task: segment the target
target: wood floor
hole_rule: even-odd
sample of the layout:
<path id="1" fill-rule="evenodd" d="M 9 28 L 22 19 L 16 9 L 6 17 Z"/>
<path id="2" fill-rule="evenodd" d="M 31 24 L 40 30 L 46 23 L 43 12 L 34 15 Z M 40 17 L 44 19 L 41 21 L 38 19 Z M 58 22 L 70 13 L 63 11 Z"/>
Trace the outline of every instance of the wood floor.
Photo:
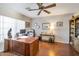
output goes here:
<path id="1" fill-rule="evenodd" d="M 79 56 L 79 53 L 74 50 L 69 44 L 57 43 L 50 43 L 44 42 L 40 42 L 40 44 L 39 51 L 37 55 L 42 56 Z"/>
<path id="2" fill-rule="evenodd" d="M 53 43 L 43 42 L 39 42 L 39 50 L 36 56 L 79 56 L 79 53 L 74 50 L 70 45 L 61 43 Z M 0 53 L 0 56 L 18 56 L 16 54 L 8 52 L 4 52 L 6 53 Z"/>

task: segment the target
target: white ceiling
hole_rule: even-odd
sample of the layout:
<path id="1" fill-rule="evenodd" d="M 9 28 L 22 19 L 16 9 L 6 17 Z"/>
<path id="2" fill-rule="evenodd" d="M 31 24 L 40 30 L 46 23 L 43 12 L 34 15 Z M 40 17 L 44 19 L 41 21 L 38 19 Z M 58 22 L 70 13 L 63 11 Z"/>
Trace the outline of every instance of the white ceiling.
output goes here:
<path id="1" fill-rule="evenodd" d="M 40 10 L 34 11 L 29 11 L 24 8 L 26 8 L 30 7 L 31 8 L 35 8 L 35 9 L 39 7 L 34 3 L 0 3 L 0 7 L 3 8 L 9 8 L 14 10 L 22 14 L 32 18 L 39 17 L 44 17 L 48 16 L 59 15 L 72 13 L 79 12 L 79 3 L 58 3 L 57 2 L 56 7 L 54 7 L 46 9 L 47 10 L 51 12 L 51 14 L 48 14 L 44 12 L 40 12 L 42 13 L 38 16 L 37 14 L 39 11 Z M 50 3 L 45 3 L 42 5 L 46 6 L 51 4 Z"/>

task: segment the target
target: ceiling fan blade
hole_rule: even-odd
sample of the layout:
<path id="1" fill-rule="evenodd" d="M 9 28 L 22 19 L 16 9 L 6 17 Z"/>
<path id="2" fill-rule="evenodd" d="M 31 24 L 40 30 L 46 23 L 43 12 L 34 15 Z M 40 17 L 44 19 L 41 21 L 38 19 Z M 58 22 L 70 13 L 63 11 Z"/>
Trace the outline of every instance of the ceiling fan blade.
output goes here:
<path id="1" fill-rule="evenodd" d="M 46 10 L 42 10 L 45 12 L 49 14 L 50 14 L 50 12 Z"/>
<path id="2" fill-rule="evenodd" d="M 37 3 L 38 7 L 40 8 L 41 7 L 43 3 Z"/>
<path id="3" fill-rule="evenodd" d="M 38 10 L 40 9 L 30 9 L 27 11 L 33 11 Z"/>
<path id="4" fill-rule="evenodd" d="M 41 9 L 38 13 L 39 16 L 40 14 L 42 10 Z"/>
<path id="5" fill-rule="evenodd" d="M 57 6 L 56 5 L 56 3 L 52 3 L 54 4 L 49 5 L 43 8 L 45 9 L 53 7 Z"/>

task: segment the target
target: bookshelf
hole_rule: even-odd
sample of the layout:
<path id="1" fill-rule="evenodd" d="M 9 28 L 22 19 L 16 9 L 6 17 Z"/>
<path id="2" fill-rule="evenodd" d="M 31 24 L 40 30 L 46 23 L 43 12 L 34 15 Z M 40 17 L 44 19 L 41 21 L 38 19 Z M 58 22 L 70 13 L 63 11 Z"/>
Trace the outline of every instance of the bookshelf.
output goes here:
<path id="1" fill-rule="evenodd" d="M 79 38 L 79 16 L 74 17 L 73 15 L 72 18 L 69 23 L 70 32 L 70 36 L 68 37 L 70 37 L 69 41 L 70 45 L 74 47 L 74 44 L 75 40 Z"/>

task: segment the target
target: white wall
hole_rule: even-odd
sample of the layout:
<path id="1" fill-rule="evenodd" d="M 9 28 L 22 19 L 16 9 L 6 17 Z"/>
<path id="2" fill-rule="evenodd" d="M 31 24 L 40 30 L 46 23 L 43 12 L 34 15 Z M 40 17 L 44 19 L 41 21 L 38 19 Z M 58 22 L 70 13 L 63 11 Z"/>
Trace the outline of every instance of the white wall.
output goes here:
<path id="1" fill-rule="evenodd" d="M 32 21 L 32 26 L 35 30 L 37 35 L 39 36 L 41 32 L 48 32 L 50 30 L 42 30 L 42 23 L 48 23 L 52 24 L 53 28 L 53 30 L 52 30 L 55 36 L 55 41 L 58 42 L 65 43 L 69 43 L 69 21 L 71 18 L 72 14 L 68 14 L 66 15 L 54 16 L 48 17 L 38 18 L 34 18 Z M 63 27 L 57 27 L 56 24 L 57 21 L 62 21 L 63 23 Z M 35 28 L 35 23 L 36 23 L 41 27 L 39 29 Z"/>

